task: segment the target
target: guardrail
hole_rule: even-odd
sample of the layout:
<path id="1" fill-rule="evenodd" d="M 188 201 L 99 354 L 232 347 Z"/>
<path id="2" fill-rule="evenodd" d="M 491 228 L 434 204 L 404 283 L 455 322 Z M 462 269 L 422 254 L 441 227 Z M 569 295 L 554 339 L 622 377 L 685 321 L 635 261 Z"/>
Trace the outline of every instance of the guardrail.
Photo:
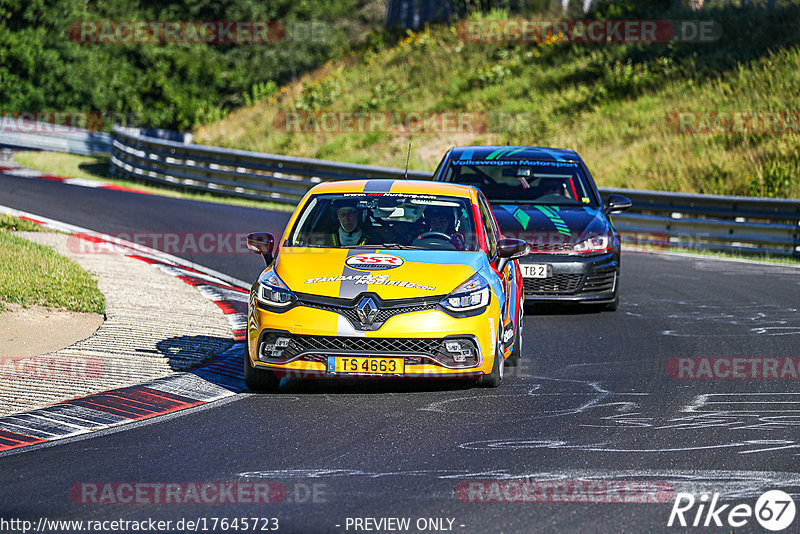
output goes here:
<path id="1" fill-rule="evenodd" d="M 136 179 L 228 195 L 291 204 L 296 204 L 309 188 L 323 181 L 366 178 L 396 178 L 403 175 L 404 170 L 314 159 L 275 155 L 159 140 L 140 135 L 135 129 L 115 127 L 111 151 L 111 169 L 116 175 Z M 431 174 L 417 171 L 409 171 L 409 179 L 429 179 Z"/>
<path id="2" fill-rule="evenodd" d="M 627 196 L 632 200 L 633 206 L 630 210 L 612 215 L 615 226 L 624 234 L 627 243 L 721 251 L 730 251 L 745 254 L 800 255 L 800 200 L 708 195 L 608 188 L 600 188 L 603 195 L 615 193 Z"/>
<path id="3" fill-rule="evenodd" d="M 130 178 L 235 196 L 291 204 L 296 204 L 309 188 L 321 181 L 372 178 L 398 178 L 404 174 L 402 169 L 352 164 L 323 160 L 275 155 L 166 141 L 141 135 L 136 129 L 115 128 L 111 151 L 111 163 L 114 174 Z M 626 195 L 634 202 L 630 210 L 612 216 L 616 227 L 622 232 L 626 243 L 659 247 L 677 246 L 696 249 L 730 251 L 748 254 L 800 255 L 800 200 L 792 200 L 706 195 L 623 189 L 600 188 L 604 196 L 614 193 Z M 430 179 L 430 172 L 408 171 L 411 179 Z"/>
<path id="4" fill-rule="evenodd" d="M 85 130 L 35 121 L 23 120 L 16 118 L 0 117 L 0 145 L 23 148 L 64 152 L 81 155 L 93 155 L 110 152 L 111 135 L 107 133 Z"/>
<path id="5" fill-rule="evenodd" d="M 192 136 L 120 127 L 115 127 L 112 135 L 96 132 L 47 130 L 47 126 L 37 122 L 32 132 L 0 130 L 0 145 L 18 146 L 83 154 L 111 153 L 111 172 L 120 177 L 219 194 L 294 205 L 314 184 L 330 180 L 402 177 L 403 169 L 343 163 L 316 159 L 275 155 L 190 144 L 175 139 L 190 140 Z M 706 195 L 609 188 L 600 188 L 604 196 L 614 193 L 626 195 L 634 202 L 630 210 L 612 215 L 615 226 L 623 234 L 625 243 L 658 247 L 682 247 L 706 250 L 732 251 L 744 254 L 768 254 L 800 257 L 800 200 Z M 430 179 L 430 172 L 408 171 L 409 179 Z"/>

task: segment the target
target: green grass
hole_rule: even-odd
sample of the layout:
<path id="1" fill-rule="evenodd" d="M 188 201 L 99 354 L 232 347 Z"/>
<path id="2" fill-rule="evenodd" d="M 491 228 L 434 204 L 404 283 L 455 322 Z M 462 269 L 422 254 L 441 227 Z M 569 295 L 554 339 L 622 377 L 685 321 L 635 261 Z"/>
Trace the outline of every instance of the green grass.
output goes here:
<path id="1" fill-rule="evenodd" d="M 49 248 L 22 238 L 8 231 L 0 230 L 0 312 L 3 308 L 3 302 L 20 304 L 24 306 L 39 305 L 79 312 L 105 313 L 105 299 L 92 276 L 72 261 L 58 254 Z"/>
<path id="2" fill-rule="evenodd" d="M 34 232 L 46 231 L 41 225 L 9 215 L 4 214 L 0 214 L 0 231 L 5 230 L 17 231 Z"/>
<path id="3" fill-rule="evenodd" d="M 800 134 L 675 134 L 667 115 L 679 111 L 798 111 L 797 89 L 800 85 L 800 35 L 795 26 L 800 17 L 799 0 L 780 1 L 773 11 L 730 6 L 693 12 L 686 10 L 658 11 L 655 3 L 609 2 L 595 17 L 609 19 L 712 19 L 724 29 L 720 40 L 712 43 L 623 43 L 574 45 L 555 42 L 504 43 L 462 42 L 455 26 L 433 26 L 395 41 L 388 35 L 375 34 L 370 48 L 327 65 L 283 87 L 269 99 L 238 110 L 225 119 L 195 130 L 195 142 L 241 149 L 397 167 L 404 167 L 409 139 L 413 142 L 410 168 L 432 170 L 449 146 L 471 144 L 518 144 L 575 148 L 583 156 L 600 186 L 751 196 L 800 197 Z M 493 119 L 486 131 L 444 134 L 314 133 L 282 133 L 272 124 L 279 113 L 298 110 L 367 111 L 377 110 L 486 112 Z M 496 11 L 483 18 L 508 19 L 510 14 Z M 529 14 L 525 18 L 553 16 Z"/>
<path id="4" fill-rule="evenodd" d="M 262 201 L 215 195 L 211 193 L 200 193 L 189 191 L 176 187 L 160 186 L 137 181 L 120 180 L 109 173 L 109 158 L 105 156 L 83 156 L 57 152 L 23 151 L 15 153 L 14 160 L 19 164 L 45 173 L 64 177 L 88 179 L 136 189 L 153 194 L 168 197 L 207 202 L 211 202 L 263 209 L 285 211 L 293 209 L 294 207 L 267 201 Z"/>

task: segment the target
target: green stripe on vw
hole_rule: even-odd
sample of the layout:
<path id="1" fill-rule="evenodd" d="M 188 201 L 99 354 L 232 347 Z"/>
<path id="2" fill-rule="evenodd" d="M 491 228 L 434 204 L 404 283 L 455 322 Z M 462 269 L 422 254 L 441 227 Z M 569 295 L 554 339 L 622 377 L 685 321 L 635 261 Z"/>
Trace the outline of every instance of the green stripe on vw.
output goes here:
<path id="1" fill-rule="evenodd" d="M 559 233 L 568 236 L 572 236 L 569 228 L 558 212 L 559 208 L 556 206 L 538 206 L 534 206 L 541 211 L 553 224 Z"/>

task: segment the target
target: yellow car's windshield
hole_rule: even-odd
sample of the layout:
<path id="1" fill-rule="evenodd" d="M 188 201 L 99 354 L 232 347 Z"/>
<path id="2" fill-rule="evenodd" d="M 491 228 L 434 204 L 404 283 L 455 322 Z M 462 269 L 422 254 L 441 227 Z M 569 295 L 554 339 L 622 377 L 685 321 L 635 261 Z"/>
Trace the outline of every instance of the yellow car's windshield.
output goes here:
<path id="1" fill-rule="evenodd" d="M 368 194 L 339 193 L 315 195 L 305 205 L 291 233 L 287 246 L 350 248 L 363 246 L 367 247 L 478 251 L 473 213 L 469 199 L 449 196 L 388 193 Z"/>

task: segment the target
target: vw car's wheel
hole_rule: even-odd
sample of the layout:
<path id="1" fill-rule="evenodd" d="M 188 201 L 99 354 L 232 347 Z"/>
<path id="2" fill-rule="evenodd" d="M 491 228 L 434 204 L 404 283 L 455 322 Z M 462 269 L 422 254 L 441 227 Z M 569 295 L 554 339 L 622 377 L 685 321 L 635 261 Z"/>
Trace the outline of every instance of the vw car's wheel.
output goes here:
<path id="1" fill-rule="evenodd" d="M 614 301 L 605 305 L 605 310 L 612 311 L 617 311 L 617 310 L 619 306 L 619 290 L 618 287 L 615 293 Z"/>

